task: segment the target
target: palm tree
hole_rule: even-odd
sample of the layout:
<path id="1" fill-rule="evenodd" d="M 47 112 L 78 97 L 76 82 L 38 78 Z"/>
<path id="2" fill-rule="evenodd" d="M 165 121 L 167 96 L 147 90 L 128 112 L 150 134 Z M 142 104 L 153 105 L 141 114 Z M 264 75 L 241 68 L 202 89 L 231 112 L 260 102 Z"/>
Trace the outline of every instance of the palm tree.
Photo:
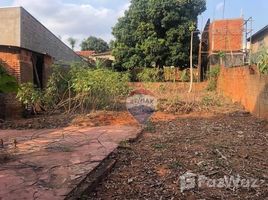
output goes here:
<path id="1" fill-rule="evenodd" d="M 69 36 L 68 41 L 71 46 L 72 50 L 74 50 L 75 45 L 77 41 L 75 38 L 70 37 Z"/>

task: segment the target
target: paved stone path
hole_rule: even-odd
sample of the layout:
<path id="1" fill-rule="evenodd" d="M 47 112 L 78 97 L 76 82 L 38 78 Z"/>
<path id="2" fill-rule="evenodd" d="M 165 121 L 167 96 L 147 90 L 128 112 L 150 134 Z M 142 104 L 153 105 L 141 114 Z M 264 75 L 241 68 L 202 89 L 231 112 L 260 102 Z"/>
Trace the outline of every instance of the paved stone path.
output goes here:
<path id="1" fill-rule="evenodd" d="M 0 151 L 0 200 L 47 199 L 52 200 L 62 199 L 80 182 L 85 178 L 88 173 L 92 170 L 108 155 L 116 148 L 120 142 L 128 139 L 135 138 L 140 131 L 139 127 L 129 126 L 103 126 L 105 127 L 86 128 L 68 127 L 68 128 L 53 130 L 25 130 L 21 131 L 13 130 L 0 130 L 0 139 L 3 139 L 5 148 Z M 3 156 L 9 159 L 3 162 Z M 15 148 L 14 139 L 18 142 Z"/>

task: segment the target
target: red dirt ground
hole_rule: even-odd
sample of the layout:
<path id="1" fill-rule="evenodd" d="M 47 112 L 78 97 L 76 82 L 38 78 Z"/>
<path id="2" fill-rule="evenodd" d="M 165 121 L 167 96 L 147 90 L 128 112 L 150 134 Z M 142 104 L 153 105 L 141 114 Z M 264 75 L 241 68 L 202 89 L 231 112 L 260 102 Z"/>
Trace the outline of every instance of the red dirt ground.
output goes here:
<path id="1" fill-rule="evenodd" d="M 248 113 L 235 106 L 227 106 L 226 109 L 221 109 L 204 113 L 200 112 L 195 112 L 188 115 L 174 115 L 158 113 L 153 117 L 153 122 L 148 125 L 142 137 L 136 142 L 122 145 L 118 153 L 116 166 L 113 172 L 96 188 L 95 192 L 82 197 L 80 199 L 102 199 L 106 200 L 117 199 L 197 199 L 226 199 L 230 200 L 235 199 L 254 199 L 259 200 L 268 198 L 268 148 L 267 144 L 268 140 L 268 122 L 254 117 Z M 195 174 L 203 175 L 211 179 L 219 179 L 225 176 L 240 176 L 245 179 L 258 179 L 258 187 L 218 188 L 210 188 L 206 186 L 199 188 L 195 188 L 181 193 L 180 188 L 180 176 L 189 171 Z"/>

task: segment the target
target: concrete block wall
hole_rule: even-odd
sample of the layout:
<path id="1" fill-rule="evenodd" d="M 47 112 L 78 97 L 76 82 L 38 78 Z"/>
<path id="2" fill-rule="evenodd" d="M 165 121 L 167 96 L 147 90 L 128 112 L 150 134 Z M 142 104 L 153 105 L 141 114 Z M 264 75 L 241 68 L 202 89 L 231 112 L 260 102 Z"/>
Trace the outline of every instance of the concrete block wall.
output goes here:
<path id="1" fill-rule="evenodd" d="M 226 68 L 222 68 L 221 71 L 218 82 L 218 92 L 230 98 L 235 102 L 241 103 L 246 109 L 254 115 L 261 118 L 268 119 L 268 76 L 259 74 L 256 67 L 242 66 L 244 67 Z"/>

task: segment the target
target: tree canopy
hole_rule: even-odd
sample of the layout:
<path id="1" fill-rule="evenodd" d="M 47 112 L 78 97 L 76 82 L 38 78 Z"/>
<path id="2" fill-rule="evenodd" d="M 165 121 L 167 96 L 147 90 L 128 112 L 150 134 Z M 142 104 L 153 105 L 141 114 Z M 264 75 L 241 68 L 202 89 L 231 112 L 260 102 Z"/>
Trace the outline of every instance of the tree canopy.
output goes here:
<path id="1" fill-rule="evenodd" d="M 83 40 L 81 44 L 81 49 L 82 51 L 91 50 L 97 52 L 97 53 L 101 53 L 109 50 L 109 47 L 108 43 L 103 40 L 103 39 L 92 36 L 88 37 L 88 38 Z"/>
<path id="2" fill-rule="evenodd" d="M 131 4 L 128 11 L 126 11 L 124 17 L 120 18 L 118 22 L 113 29 L 113 34 L 115 38 L 113 45 L 113 54 L 115 57 L 116 61 L 115 65 L 128 69 L 136 67 L 147 67 L 156 66 L 160 67 L 165 66 L 186 66 L 189 62 L 190 40 L 191 33 L 190 28 L 194 25 L 196 29 L 198 15 L 200 15 L 206 8 L 206 0 L 131 0 Z M 194 47 L 198 47 L 198 38 L 195 34 L 194 43 Z"/>

